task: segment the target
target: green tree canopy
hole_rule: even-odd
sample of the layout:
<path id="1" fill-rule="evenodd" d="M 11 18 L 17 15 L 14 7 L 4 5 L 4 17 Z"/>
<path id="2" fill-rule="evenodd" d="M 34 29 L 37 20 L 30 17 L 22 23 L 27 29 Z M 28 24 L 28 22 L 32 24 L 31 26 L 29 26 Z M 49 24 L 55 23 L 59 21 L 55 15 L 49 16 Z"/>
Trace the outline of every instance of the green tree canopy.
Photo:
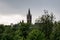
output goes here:
<path id="1" fill-rule="evenodd" d="M 40 30 L 36 29 L 34 29 L 28 34 L 27 39 L 28 40 L 45 40 L 45 36 L 44 33 L 43 34 Z"/>

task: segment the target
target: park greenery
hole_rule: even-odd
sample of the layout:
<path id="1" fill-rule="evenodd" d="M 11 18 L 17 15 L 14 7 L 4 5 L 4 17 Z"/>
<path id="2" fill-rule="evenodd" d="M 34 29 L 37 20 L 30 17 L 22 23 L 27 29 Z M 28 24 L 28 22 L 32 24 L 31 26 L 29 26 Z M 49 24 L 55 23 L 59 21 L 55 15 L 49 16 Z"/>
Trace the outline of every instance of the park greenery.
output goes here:
<path id="1" fill-rule="evenodd" d="M 55 18 L 53 14 L 51 13 L 52 14 L 46 13 L 37 19 L 36 20 L 35 24 L 30 23 L 32 24 L 28 23 L 24 23 L 23 21 L 16 24 L 10 25 L 6 25 L 0 24 L 0 40 L 60 40 L 60 21 L 55 21 Z"/>

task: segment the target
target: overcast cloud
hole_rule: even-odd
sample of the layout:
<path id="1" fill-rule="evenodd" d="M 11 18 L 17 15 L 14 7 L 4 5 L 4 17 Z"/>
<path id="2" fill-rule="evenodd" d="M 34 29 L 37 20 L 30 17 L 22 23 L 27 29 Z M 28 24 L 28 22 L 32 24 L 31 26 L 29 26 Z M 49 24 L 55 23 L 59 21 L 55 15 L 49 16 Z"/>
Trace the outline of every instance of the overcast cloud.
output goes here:
<path id="1" fill-rule="evenodd" d="M 34 21 L 37 17 L 42 15 L 43 14 L 44 14 L 43 10 L 45 9 L 49 11 L 49 13 L 53 12 L 56 17 L 56 20 L 60 20 L 60 0 L 0 0 L 0 24 L 7 24 L 14 23 L 14 24 L 18 22 L 20 22 L 20 20 L 22 20 L 26 21 L 26 16 L 28 12 L 29 7 L 30 8 L 32 16 L 33 16 L 33 24 L 34 22 Z"/>

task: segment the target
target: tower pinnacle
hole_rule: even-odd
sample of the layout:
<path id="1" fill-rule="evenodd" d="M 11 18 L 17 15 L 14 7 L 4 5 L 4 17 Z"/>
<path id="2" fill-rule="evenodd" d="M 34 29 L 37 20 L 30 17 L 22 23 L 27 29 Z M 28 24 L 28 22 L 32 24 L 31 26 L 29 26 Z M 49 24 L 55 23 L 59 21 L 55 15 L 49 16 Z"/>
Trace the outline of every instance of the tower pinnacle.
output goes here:
<path id="1" fill-rule="evenodd" d="M 32 18 L 32 16 L 30 12 L 30 9 L 28 9 L 27 19 L 27 23 L 31 24 Z"/>

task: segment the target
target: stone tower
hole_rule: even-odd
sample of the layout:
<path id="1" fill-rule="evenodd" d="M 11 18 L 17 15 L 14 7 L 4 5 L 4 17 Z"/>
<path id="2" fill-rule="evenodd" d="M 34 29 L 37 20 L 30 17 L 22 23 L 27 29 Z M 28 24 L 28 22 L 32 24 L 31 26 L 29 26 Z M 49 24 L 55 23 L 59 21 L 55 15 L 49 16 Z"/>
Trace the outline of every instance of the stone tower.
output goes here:
<path id="1" fill-rule="evenodd" d="M 30 9 L 28 9 L 27 19 L 27 23 L 31 24 L 32 22 L 32 16 L 30 12 Z"/>

